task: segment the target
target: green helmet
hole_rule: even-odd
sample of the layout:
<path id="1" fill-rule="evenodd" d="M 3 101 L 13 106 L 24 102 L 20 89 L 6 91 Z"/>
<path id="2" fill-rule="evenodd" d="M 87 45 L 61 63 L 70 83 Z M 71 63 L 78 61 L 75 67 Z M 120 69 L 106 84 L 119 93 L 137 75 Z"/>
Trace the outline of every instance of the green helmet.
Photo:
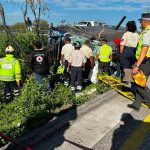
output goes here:
<path id="1" fill-rule="evenodd" d="M 59 66 L 57 70 L 57 74 L 63 74 L 64 72 L 64 68 L 65 70 L 64 66 Z"/>
<path id="2" fill-rule="evenodd" d="M 77 41 L 73 43 L 74 48 L 77 49 L 81 47 L 81 43 L 78 41 Z"/>

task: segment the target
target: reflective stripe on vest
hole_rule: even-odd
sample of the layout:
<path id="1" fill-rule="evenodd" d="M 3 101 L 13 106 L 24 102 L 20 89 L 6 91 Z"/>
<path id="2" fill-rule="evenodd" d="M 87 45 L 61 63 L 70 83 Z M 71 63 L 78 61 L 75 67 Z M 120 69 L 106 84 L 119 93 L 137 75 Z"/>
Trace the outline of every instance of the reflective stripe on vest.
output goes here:
<path id="1" fill-rule="evenodd" d="M 111 61 L 109 57 L 110 57 L 111 51 L 111 47 L 106 44 L 102 45 L 104 46 L 101 46 L 100 50 L 99 59 L 101 62 L 110 62 Z"/>
<path id="2" fill-rule="evenodd" d="M 16 59 L 12 60 L 8 60 L 2 59 L 0 61 L 3 63 L 7 63 L 5 64 L 9 63 L 10 64 L 11 63 L 12 64 L 16 63 Z"/>
<path id="3" fill-rule="evenodd" d="M 15 77 L 13 76 L 6 76 L 0 75 L 0 80 L 5 81 L 15 81 Z"/>
<path id="4" fill-rule="evenodd" d="M 143 41 L 142 42 L 143 34 L 141 34 L 143 33 L 139 34 L 140 39 L 138 43 L 138 46 L 136 52 L 136 59 L 138 59 L 140 55 L 142 49 L 142 45 Z M 150 46 L 149 46 L 146 56 L 149 57 L 150 57 Z M 150 30 L 150 26 L 149 26 L 144 30 Z"/>

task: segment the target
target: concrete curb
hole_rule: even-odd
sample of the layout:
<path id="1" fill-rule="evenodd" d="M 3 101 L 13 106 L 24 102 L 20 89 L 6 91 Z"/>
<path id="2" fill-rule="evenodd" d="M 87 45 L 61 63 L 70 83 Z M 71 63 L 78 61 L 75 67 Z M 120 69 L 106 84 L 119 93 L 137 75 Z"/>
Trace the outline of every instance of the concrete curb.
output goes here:
<path id="1" fill-rule="evenodd" d="M 111 90 L 103 94 L 99 95 L 98 95 L 93 99 L 76 108 L 74 108 L 65 113 L 59 117 L 56 117 L 50 121 L 46 124 L 39 128 L 34 130 L 28 134 L 18 139 L 18 142 L 22 143 L 24 145 L 30 145 L 31 147 L 45 138 L 46 136 L 54 134 L 57 130 L 66 125 L 72 121 L 91 111 L 93 109 L 99 106 L 104 104 L 107 101 L 112 100 L 110 99 L 118 93 L 114 90 Z M 12 150 L 17 150 L 16 146 L 14 146 L 14 145 L 9 143 L 10 144 L 5 145 L 4 147 L 0 148 L 0 150 L 4 150 L 9 147 Z"/>

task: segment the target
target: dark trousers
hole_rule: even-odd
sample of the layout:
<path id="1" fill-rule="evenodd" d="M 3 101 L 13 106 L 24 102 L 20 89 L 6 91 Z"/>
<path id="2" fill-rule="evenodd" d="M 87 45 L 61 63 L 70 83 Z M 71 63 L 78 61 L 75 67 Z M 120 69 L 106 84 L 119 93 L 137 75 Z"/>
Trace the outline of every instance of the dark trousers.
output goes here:
<path id="1" fill-rule="evenodd" d="M 65 60 L 64 65 L 65 69 L 64 67 L 64 74 L 68 73 L 67 72 L 68 64 L 68 60 Z"/>
<path id="2" fill-rule="evenodd" d="M 116 77 L 120 77 L 120 72 L 121 74 L 120 67 L 120 61 L 119 61 L 115 64 L 117 64 L 116 68 L 117 72 Z"/>
<path id="3" fill-rule="evenodd" d="M 90 59 L 87 59 L 86 63 L 85 64 L 85 71 L 83 73 L 83 77 L 84 79 L 88 79 L 89 74 L 91 67 Z"/>
<path id="4" fill-rule="evenodd" d="M 17 85 L 16 81 L 6 81 L 2 82 L 4 83 L 4 91 L 5 97 L 6 99 L 10 99 L 14 96 L 12 95 L 17 96 L 19 95 L 19 89 Z"/>
<path id="5" fill-rule="evenodd" d="M 74 87 L 76 86 L 75 83 L 77 80 L 77 86 L 82 86 L 82 67 L 73 67 L 72 65 L 71 70 L 71 86 Z"/>
<path id="6" fill-rule="evenodd" d="M 133 103 L 133 104 L 136 108 L 140 108 L 141 104 L 141 103 L 145 102 L 149 104 L 150 104 L 150 89 L 146 86 L 147 87 L 142 87 L 137 85 L 136 88 L 136 99 Z M 150 60 L 148 61 L 147 61 L 143 64 L 140 65 L 140 69 L 143 71 L 147 78 L 149 77 L 150 73 Z"/>
<path id="7" fill-rule="evenodd" d="M 132 69 L 132 65 L 134 64 L 136 60 L 135 55 L 136 48 L 130 47 L 125 46 L 122 54 L 120 54 L 120 65 L 121 69 L 120 67 L 121 71 L 121 78 L 123 78 L 123 76 L 124 68 L 128 69 Z"/>
<path id="8" fill-rule="evenodd" d="M 101 62 L 100 60 L 99 64 L 98 68 L 99 66 L 99 70 L 100 72 L 104 72 L 108 74 L 109 74 L 109 70 L 110 62 Z"/>
<path id="9" fill-rule="evenodd" d="M 64 70 L 64 84 L 67 85 L 69 84 L 70 80 L 70 74 L 71 73 L 67 72 L 68 64 L 68 60 L 65 60 L 64 65 L 65 69 Z"/>
<path id="10" fill-rule="evenodd" d="M 45 79 L 47 83 L 46 85 L 47 87 L 46 86 L 47 90 L 49 90 L 51 86 L 50 87 L 50 82 L 48 78 L 48 75 L 41 75 L 37 73 L 34 72 L 33 74 L 35 78 L 39 85 L 41 85 L 44 78 Z"/>

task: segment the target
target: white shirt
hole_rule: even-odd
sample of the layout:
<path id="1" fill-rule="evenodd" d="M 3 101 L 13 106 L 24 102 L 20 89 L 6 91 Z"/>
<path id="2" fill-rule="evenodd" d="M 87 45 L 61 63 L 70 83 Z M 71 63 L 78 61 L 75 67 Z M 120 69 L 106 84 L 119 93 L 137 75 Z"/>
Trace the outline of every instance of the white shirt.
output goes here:
<path id="1" fill-rule="evenodd" d="M 93 55 L 92 49 L 88 46 L 86 45 L 83 45 L 80 49 L 86 57 L 87 58 L 89 59 L 91 55 L 92 57 Z"/>
<path id="2" fill-rule="evenodd" d="M 82 50 L 74 50 L 70 57 L 68 62 L 71 63 L 71 66 L 80 67 L 84 64 L 82 63 L 85 63 L 86 62 L 85 57 L 85 55 L 80 51 Z"/>
<path id="3" fill-rule="evenodd" d="M 127 47 L 132 47 L 136 48 L 139 40 L 139 36 L 138 33 L 133 33 L 128 31 L 124 33 L 122 38 L 121 41 L 120 45 L 129 46 Z"/>
<path id="4" fill-rule="evenodd" d="M 143 40 L 142 45 L 145 46 L 150 46 L 150 30 L 145 30 L 143 34 L 143 37 L 142 42 Z"/>
<path id="5" fill-rule="evenodd" d="M 62 48 L 61 55 L 64 55 L 64 59 L 67 60 L 68 60 L 72 53 L 74 49 L 73 45 L 70 43 L 69 44 L 65 44 Z"/>

